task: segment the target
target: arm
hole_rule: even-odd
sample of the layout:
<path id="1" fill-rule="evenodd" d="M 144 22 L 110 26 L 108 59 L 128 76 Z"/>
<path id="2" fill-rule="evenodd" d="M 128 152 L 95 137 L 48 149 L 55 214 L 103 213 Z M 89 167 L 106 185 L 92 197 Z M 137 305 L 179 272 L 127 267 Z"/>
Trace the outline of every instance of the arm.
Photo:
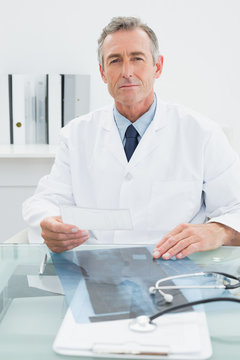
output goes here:
<path id="1" fill-rule="evenodd" d="M 181 224 L 165 235 L 155 247 L 153 256 L 157 258 L 161 256 L 165 259 L 170 259 L 173 255 L 180 259 L 197 251 L 204 251 L 214 249 L 224 245 L 240 245 L 240 164 L 238 158 L 231 148 L 221 131 L 215 131 L 210 138 L 205 147 L 203 193 L 204 201 L 209 222 L 204 224 Z"/>
<path id="2" fill-rule="evenodd" d="M 52 251 L 59 252 L 68 250 L 86 241 L 89 236 L 88 232 L 79 230 L 75 226 L 63 224 L 60 215 L 60 205 L 75 205 L 72 189 L 72 184 L 70 164 L 70 160 L 67 137 L 64 132 L 68 129 L 64 129 L 62 132 L 62 140 L 59 147 L 54 164 L 49 175 L 43 177 L 40 181 L 34 195 L 23 203 L 23 216 L 29 227 L 29 238 L 30 242 L 41 242 L 44 240 L 47 245 Z"/>

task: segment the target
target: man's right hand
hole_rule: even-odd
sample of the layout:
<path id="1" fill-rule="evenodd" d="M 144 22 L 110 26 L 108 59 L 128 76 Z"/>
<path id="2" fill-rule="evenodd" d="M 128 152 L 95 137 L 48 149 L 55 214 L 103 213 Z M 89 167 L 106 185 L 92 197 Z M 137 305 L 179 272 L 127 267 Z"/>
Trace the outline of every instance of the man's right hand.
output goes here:
<path id="1" fill-rule="evenodd" d="M 53 217 L 48 217 L 42 220 L 40 224 L 42 230 L 41 234 L 48 248 L 54 252 L 59 253 L 64 251 L 69 250 L 82 244 L 89 238 L 89 232 L 86 230 L 79 230 L 76 226 L 68 224 L 64 224 L 60 216 L 51 216 Z"/>

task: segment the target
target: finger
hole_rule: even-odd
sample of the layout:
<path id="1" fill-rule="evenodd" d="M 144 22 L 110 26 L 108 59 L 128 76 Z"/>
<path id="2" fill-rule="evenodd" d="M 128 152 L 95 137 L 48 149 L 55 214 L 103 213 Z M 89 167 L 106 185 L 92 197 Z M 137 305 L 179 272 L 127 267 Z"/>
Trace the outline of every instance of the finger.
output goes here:
<path id="1" fill-rule="evenodd" d="M 87 236 L 88 238 L 89 236 L 89 232 L 85 230 L 78 230 L 77 232 L 73 233 L 74 232 L 68 233 L 59 233 L 50 231 L 46 230 L 48 231 L 42 231 L 42 234 L 41 234 L 44 239 L 55 240 L 60 241 L 71 240 L 75 240 L 81 237 Z"/>
<path id="2" fill-rule="evenodd" d="M 182 226 L 182 231 L 174 236 L 172 236 L 171 241 L 174 245 L 168 244 L 170 245 L 167 249 L 166 251 L 161 251 L 161 255 L 164 259 L 168 259 L 180 252 L 182 249 L 190 245 L 191 243 L 199 241 L 199 237 L 197 235 L 194 231 L 194 228 L 188 224 L 186 225 L 188 226 Z"/>
<path id="3" fill-rule="evenodd" d="M 155 248 L 157 248 L 163 245 L 166 241 L 173 236 L 174 236 L 181 232 L 189 226 L 189 224 L 188 224 L 183 223 L 179 225 L 169 232 L 156 244 Z"/>
<path id="4" fill-rule="evenodd" d="M 87 239 L 88 241 L 88 237 L 84 237 L 74 240 L 66 240 L 61 242 L 54 240 L 45 240 L 46 245 L 53 251 L 56 252 L 61 252 L 69 250 L 84 243 Z"/>
<path id="5" fill-rule="evenodd" d="M 189 224 L 183 223 L 182 223 L 175 228 L 167 234 L 164 237 L 159 243 L 157 243 L 154 249 L 153 253 L 153 257 L 158 258 L 164 254 L 165 253 L 179 241 L 181 240 L 187 236 L 186 231 L 190 230 L 189 229 Z"/>
<path id="6" fill-rule="evenodd" d="M 185 237 L 184 237 L 176 243 L 173 247 L 167 250 L 168 251 L 161 255 L 163 259 L 167 260 L 175 256 L 178 258 L 181 258 L 181 252 L 189 246 L 194 243 L 197 243 L 198 241 L 197 237 L 195 236 L 187 236 Z"/>
<path id="7" fill-rule="evenodd" d="M 46 242 L 46 244 L 51 251 L 57 253 L 61 253 L 72 249 L 80 245 L 82 244 L 69 244 L 64 247 L 56 246 L 51 245 L 53 244 L 47 244 Z"/>
<path id="8" fill-rule="evenodd" d="M 44 234 L 42 234 L 43 239 L 50 242 L 50 241 L 60 245 L 62 242 L 63 244 L 66 243 L 68 241 L 80 241 L 84 239 L 89 239 L 89 234 L 86 232 L 82 233 L 84 234 L 80 234 L 77 236 L 73 237 L 66 234 L 57 234 L 53 233 L 53 236 L 47 236 Z"/>
<path id="9" fill-rule="evenodd" d="M 193 253 L 200 251 L 200 243 L 198 242 L 194 242 L 196 243 L 192 243 L 187 247 L 181 251 L 175 256 L 179 259 L 181 259 L 192 254 Z"/>
<path id="10" fill-rule="evenodd" d="M 75 226 L 71 224 L 66 224 L 62 223 L 61 218 L 50 217 L 43 220 L 40 225 L 45 232 L 47 231 L 57 233 L 69 233 L 73 232 L 74 233 L 78 231 L 78 228 Z"/>
<path id="11" fill-rule="evenodd" d="M 157 248 L 155 248 L 153 252 L 153 256 L 154 258 L 158 258 L 162 256 L 163 254 L 167 253 L 168 250 L 173 247 L 176 243 L 176 239 L 172 236 L 168 237 L 163 244 Z"/>

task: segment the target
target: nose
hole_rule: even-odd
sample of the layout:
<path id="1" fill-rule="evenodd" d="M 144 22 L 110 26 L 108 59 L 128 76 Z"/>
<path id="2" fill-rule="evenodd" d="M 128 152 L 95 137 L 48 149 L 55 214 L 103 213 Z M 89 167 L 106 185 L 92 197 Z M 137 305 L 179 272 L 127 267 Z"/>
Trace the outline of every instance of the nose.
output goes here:
<path id="1" fill-rule="evenodd" d="M 123 62 L 122 71 L 122 75 L 124 78 L 128 78 L 132 77 L 133 73 L 132 65 L 131 65 L 130 61 L 126 60 L 124 61 Z"/>

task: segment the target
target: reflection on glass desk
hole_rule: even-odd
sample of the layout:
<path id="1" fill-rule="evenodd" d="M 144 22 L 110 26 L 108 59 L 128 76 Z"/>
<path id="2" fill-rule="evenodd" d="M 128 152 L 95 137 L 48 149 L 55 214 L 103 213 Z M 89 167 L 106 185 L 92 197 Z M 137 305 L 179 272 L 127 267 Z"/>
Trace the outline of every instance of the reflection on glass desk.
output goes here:
<path id="1" fill-rule="evenodd" d="M 0 251 L 0 359 L 6 360 L 14 359 L 35 360 L 70 359 L 71 357 L 56 355 L 52 349 L 52 345 L 67 309 L 65 298 L 62 294 L 58 279 L 46 245 L 6 244 L 0 244 Z M 212 360 L 232 360 L 240 358 L 240 305 L 230 303 L 224 306 L 205 306 L 213 350 Z M 240 247 L 223 247 L 217 250 L 194 254 L 190 258 L 204 270 L 211 270 L 227 272 L 240 277 Z M 39 286 L 38 282 L 40 265 L 46 252 L 49 254 L 44 275 L 44 286 Z M 97 246 L 83 245 L 78 250 L 95 249 Z M 234 291 L 236 297 L 240 298 L 240 289 Z"/>

